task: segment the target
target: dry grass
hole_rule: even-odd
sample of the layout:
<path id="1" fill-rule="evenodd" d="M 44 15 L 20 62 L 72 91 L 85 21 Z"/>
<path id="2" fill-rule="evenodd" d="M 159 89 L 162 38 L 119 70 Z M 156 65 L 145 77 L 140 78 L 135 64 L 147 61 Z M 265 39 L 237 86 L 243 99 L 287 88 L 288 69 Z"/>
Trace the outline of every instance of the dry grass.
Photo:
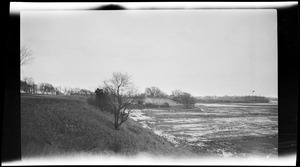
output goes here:
<path id="1" fill-rule="evenodd" d="M 43 156 L 63 154 L 70 154 L 83 152 L 90 153 L 102 153 L 128 155 L 134 155 L 141 152 L 145 152 L 158 155 L 192 155 L 189 151 L 179 149 L 174 147 L 172 144 L 148 130 L 144 129 L 136 122 L 130 119 L 122 125 L 120 130 L 114 130 L 112 122 L 114 117 L 108 113 L 99 111 L 96 107 L 89 105 L 86 101 L 87 97 L 81 96 L 64 96 L 42 95 L 21 95 L 21 141 L 22 157 Z"/>

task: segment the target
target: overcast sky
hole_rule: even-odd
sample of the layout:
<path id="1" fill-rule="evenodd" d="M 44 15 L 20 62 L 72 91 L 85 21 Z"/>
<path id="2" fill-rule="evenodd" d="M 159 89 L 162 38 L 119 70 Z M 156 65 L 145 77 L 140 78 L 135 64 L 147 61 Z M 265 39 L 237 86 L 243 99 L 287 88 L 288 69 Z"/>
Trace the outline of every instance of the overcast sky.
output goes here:
<path id="1" fill-rule="evenodd" d="M 33 11 L 21 12 L 21 45 L 25 45 L 33 50 L 34 61 L 22 67 L 22 76 L 32 77 L 36 83 L 47 82 L 57 86 L 78 87 L 92 90 L 111 77 L 113 72 L 125 72 L 132 76 L 133 81 L 140 91 L 144 91 L 146 87 L 155 86 L 169 94 L 176 89 L 188 92 L 195 96 L 216 95 L 220 96 L 227 95 L 259 95 L 277 97 L 277 20 L 276 9 L 265 9 L 247 10 L 168 10 L 90 11 Z"/>

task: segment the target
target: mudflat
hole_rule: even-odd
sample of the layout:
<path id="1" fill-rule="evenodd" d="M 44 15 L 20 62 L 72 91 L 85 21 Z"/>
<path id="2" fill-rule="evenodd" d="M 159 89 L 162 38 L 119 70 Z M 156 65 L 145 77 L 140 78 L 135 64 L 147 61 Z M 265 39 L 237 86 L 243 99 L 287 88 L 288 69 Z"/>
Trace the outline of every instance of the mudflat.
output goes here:
<path id="1" fill-rule="evenodd" d="M 143 127 L 154 130 L 152 131 L 157 134 L 166 138 L 177 147 L 182 147 L 197 153 L 208 154 L 212 154 L 216 156 L 227 157 L 277 157 L 278 153 L 278 107 L 276 104 L 242 103 L 240 104 L 197 104 L 197 108 L 193 109 L 151 109 L 135 110 L 132 115 L 132 118 L 142 124 Z"/>

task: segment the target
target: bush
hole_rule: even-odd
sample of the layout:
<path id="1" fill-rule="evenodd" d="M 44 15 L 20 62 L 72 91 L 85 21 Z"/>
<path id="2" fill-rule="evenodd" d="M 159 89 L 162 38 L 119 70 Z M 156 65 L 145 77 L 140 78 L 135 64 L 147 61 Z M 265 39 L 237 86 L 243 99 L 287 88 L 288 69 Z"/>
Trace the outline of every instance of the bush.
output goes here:
<path id="1" fill-rule="evenodd" d="M 163 104 L 161 107 L 168 108 L 169 106 L 170 105 L 166 102 L 164 103 Z"/>
<path id="2" fill-rule="evenodd" d="M 169 106 L 169 105 L 166 101 L 165 103 L 157 105 L 157 104 L 150 103 L 146 103 L 144 106 L 144 107 L 149 108 L 168 108 Z"/>
<path id="3" fill-rule="evenodd" d="M 158 108 L 158 106 L 152 103 L 145 103 L 144 107 L 145 106 L 147 108 Z"/>

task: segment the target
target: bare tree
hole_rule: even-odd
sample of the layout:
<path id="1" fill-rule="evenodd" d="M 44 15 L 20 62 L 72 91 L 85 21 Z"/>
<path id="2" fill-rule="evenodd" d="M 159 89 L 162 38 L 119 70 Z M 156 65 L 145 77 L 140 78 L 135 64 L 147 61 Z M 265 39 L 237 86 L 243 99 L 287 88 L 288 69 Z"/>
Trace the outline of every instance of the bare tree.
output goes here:
<path id="1" fill-rule="evenodd" d="M 157 87 L 148 87 L 150 88 L 146 88 L 145 91 L 145 95 L 149 97 L 165 97 L 167 96 L 166 93 L 165 93 L 162 91 Z"/>
<path id="2" fill-rule="evenodd" d="M 34 92 L 34 84 L 35 86 L 34 81 L 32 77 L 24 77 L 24 79 L 23 79 L 25 84 L 23 89 L 25 89 L 23 90 L 27 93 L 29 93 L 33 94 Z"/>
<path id="3" fill-rule="evenodd" d="M 39 91 L 43 94 L 47 93 L 48 95 L 49 93 L 54 94 L 55 93 L 55 89 L 53 85 L 48 83 L 40 83 L 39 86 Z"/>
<path id="4" fill-rule="evenodd" d="M 37 84 L 33 84 L 32 86 L 32 90 L 33 92 L 31 93 L 36 94 L 38 93 L 38 85 Z"/>
<path id="5" fill-rule="evenodd" d="M 172 90 L 171 96 L 176 97 L 178 97 L 182 94 L 184 93 L 180 90 L 178 89 L 173 91 Z"/>
<path id="6" fill-rule="evenodd" d="M 68 95 L 68 88 L 65 86 L 62 90 L 62 92 L 64 95 Z"/>
<path id="7" fill-rule="evenodd" d="M 103 90 L 108 93 L 107 104 L 109 105 L 108 109 L 114 114 L 114 127 L 117 131 L 118 130 L 120 125 L 126 121 L 132 111 L 132 107 L 137 101 L 137 90 L 131 81 L 131 77 L 127 74 L 122 73 L 118 72 L 115 72 L 110 80 L 104 81 L 104 88 Z"/>
<path id="8" fill-rule="evenodd" d="M 20 50 L 20 66 L 26 65 L 27 64 L 34 59 L 32 56 L 33 52 L 32 54 L 32 50 L 25 46 L 22 46 Z"/>

